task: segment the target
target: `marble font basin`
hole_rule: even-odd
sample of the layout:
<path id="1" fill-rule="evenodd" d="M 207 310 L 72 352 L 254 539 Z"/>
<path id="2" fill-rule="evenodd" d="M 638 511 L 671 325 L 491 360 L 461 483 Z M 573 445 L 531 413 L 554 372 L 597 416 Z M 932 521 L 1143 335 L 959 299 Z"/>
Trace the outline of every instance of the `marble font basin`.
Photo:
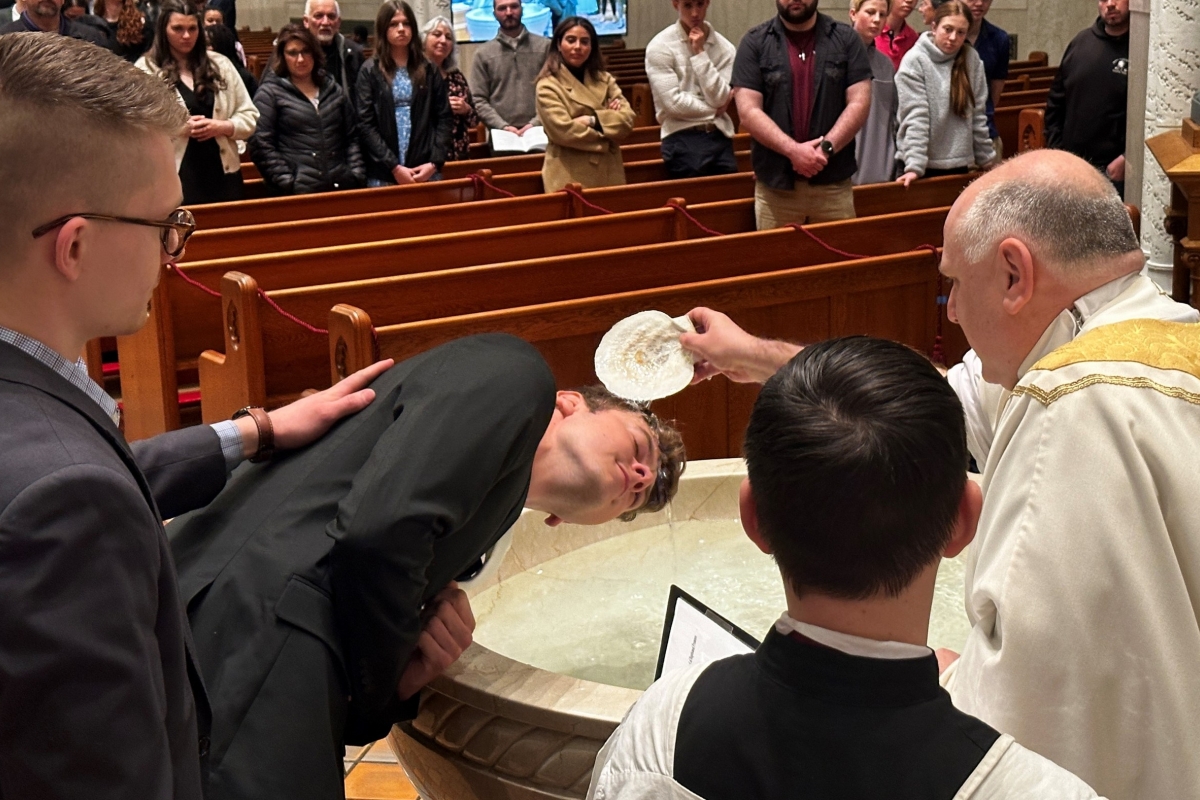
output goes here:
<path id="1" fill-rule="evenodd" d="M 474 646 L 426 691 L 418 719 L 395 727 L 388 740 L 423 797 L 433 800 L 468 798 L 579 798 L 585 794 L 597 751 L 653 678 L 669 586 L 677 584 L 760 639 L 784 608 L 782 585 L 773 561 L 750 544 L 737 521 L 737 490 L 745 473 L 742 459 L 690 463 L 671 507 L 628 523 L 546 528 L 541 515 L 527 511 L 497 548 L 484 574 L 466 586 L 478 623 Z M 942 562 L 930 634 L 930 645 L 960 649 L 969 630 L 963 604 L 962 565 L 958 559 Z"/>

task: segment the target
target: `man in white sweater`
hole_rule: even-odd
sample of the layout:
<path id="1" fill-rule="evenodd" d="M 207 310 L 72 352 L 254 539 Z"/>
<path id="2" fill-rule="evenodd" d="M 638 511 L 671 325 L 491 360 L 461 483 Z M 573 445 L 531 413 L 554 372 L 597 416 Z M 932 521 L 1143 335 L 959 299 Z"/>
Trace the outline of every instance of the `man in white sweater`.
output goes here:
<path id="1" fill-rule="evenodd" d="M 666 168 L 672 179 L 734 173 L 738 170 L 732 144 L 735 127 L 727 112 L 732 98 L 730 83 L 736 48 L 705 20 L 711 0 L 671 0 L 679 15 L 678 21 L 656 35 L 646 47 L 646 69 L 653 95 L 657 119 L 661 123 L 662 153 Z"/>

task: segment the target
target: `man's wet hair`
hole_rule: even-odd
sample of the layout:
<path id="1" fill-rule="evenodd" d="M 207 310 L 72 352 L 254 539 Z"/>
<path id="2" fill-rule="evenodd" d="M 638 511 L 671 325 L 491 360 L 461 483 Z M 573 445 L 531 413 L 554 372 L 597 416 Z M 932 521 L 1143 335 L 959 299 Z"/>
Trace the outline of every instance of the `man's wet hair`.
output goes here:
<path id="1" fill-rule="evenodd" d="M 681 435 L 673 425 L 662 420 L 645 405 L 620 398 L 598 384 L 575 389 L 582 395 L 590 411 L 618 410 L 638 414 L 648 426 L 657 443 L 658 459 L 655 482 L 647 493 L 645 501 L 641 507 L 622 514 L 619 519 L 631 522 L 639 513 L 658 511 L 665 507 L 676 494 L 680 477 L 686 466 L 686 453 Z"/>
<path id="2" fill-rule="evenodd" d="M 953 533 L 965 484 L 968 458 L 963 410 L 952 388 L 925 357 L 905 346 L 876 338 L 858 336 L 831 340 L 807 347 L 764 384 L 753 409 L 745 437 L 744 451 L 761 533 L 769 543 L 781 571 L 799 597 L 811 592 L 847 599 L 898 594 L 943 553 Z"/>

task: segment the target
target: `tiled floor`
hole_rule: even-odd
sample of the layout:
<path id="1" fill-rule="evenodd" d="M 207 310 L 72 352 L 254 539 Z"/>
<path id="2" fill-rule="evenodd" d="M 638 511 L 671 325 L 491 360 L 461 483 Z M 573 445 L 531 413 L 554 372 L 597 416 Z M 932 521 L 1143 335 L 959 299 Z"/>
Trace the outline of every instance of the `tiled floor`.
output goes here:
<path id="1" fill-rule="evenodd" d="M 382 740 L 366 747 L 347 747 L 345 763 L 347 774 L 345 784 L 347 800 L 419 800 L 416 791 L 408 780 L 386 741 Z"/>

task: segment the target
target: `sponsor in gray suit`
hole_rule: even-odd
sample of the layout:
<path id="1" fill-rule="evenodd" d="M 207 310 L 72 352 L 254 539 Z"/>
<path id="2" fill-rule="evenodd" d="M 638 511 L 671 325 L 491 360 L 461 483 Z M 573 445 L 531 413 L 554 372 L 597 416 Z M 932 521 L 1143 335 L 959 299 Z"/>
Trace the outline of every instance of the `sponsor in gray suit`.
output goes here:
<path id="1" fill-rule="evenodd" d="M 278 412 L 170 433 L 128 446 L 119 430 L 117 405 L 91 377 L 77 356 L 92 338 L 132 333 L 146 322 L 148 301 L 165 262 L 180 255 L 193 223 L 177 208 L 181 195 L 171 137 L 182 128 L 186 116 L 172 90 L 109 52 L 69 37 L 17 34 L 0 39 L 0 292 L 0 798 L 162 798 L 201 799 L 210 715 L 161 520 L 204 505 L 221 490 L 229 470 L 272 438 L 257 428 L 271 429 L 281 449 L 309 443 L 338 418 L 369 403 L 374 393 L 350 391 L 372 380 L 387 364 Z"/>

